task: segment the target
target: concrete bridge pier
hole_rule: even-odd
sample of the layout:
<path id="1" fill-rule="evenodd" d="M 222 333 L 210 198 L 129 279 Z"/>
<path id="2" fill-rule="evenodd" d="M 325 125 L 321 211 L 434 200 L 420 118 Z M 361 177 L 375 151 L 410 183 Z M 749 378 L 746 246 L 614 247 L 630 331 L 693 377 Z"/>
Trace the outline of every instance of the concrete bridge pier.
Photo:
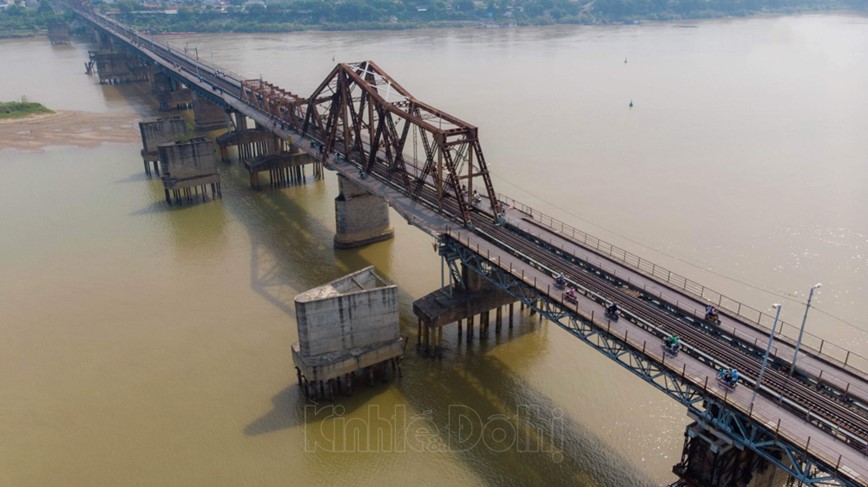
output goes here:
<path id="1" fill-rule="evenodd" d="M 193 91 L 192 96 L 192 103 L 196 128 L 201 131 L 207 131 L 220 129 L 227 127 L 227 117 L 223 108 L 209 101 Z"/>
<path id="2" fill-rule="evenodd" d="M 671 487 L 783 487 L 787 482 L 789 476 L 752 451 L 734 443 L 730 439 L 698 421 L 690 424 L 686 429 L 681 461 L 673 467 L 673 472 L 680 477 Z"/>
<path id="3" fill-rule="evenodd" d="M 339 249 L 354 248 L 389 239 L 393 237 L 394 231 L 389 222 L 388 204 L 381 198 L 369 193 L 348 179 L 339 175 L 340 194 L 335 200 L 336 224 L 336 234 L 334 238 L 334 247 Z"/>
<path id="4" fill-rule="evenodd" d="M 152 91 L 157 94 L 159 102 L 159 111 L 182 110 L 193 108 L 193 98 L 192 91 L 182 83 L 171 77 L 159 69 L 152 67 L 149 74 L 149 78 Z"/>
<path id="5" fill-rule="evenodd" d="M 299 386 L 306 397 L 332 399 L 337 391 L 351 395 L 355 377 L 359 377 L 373 387 L 375 375 L 386 379 L 390 367 L 392 376 L 400 376 L 400 362 L 403 355 L 404 340 L 400 335 L 397 292 L 397 287 L 386 282 L 375 273 L 372 266 L 298 295 L 295 299 L 299 342 L 292 345 L 291 351 Z"/>
<path id="6" fill-rule="evenodd" d="M 149 81 L 150 67 L 144 59 L 131 52 L 124 50 L 100 50 L 98 51 L 89 51 L 90 65 L 89 72 L 95 65 L 101 84 L 117 84 L 140 81 Z"/>
<path id="7" fill-rule="evenodd" d="M 54 45 L 61 44 L 70 44 L 70 37 L 68 25 L 64 22 L 56 22 L 48 24 L 47 33 L 50 43 Z"/>
<path id="8" fill-rule="evenodd" d="M 143 146 L 141 153 L 146 175 L 151 176 L 151 164 L 153 164 L 153 172 L 159 176 L 160 172 L 159 162 L 160 160 L 159 145 L 173 142 L 179 138 L 187 132 L 187 126 L 185 120 L 179 116 L 144 121 L 139 123 Z"/>
<path id="9" fill-rule="evenodd" d="M 222 197 L 222 193 L 213 142 L 202 136 L 183 143 L 176 142 L 159 145 L 160 165 L 166 200 L 170 206 L 174 204 L 192 203 L 201 190 L 202 200 L 206 201 L 208 189 L 210 186 L 212 198 Z"/>
<path id="10" fill-rule="evenodd" d="M 306 180 L 305 166 L 309 164 L 313 166 L 314 179 L 319 179 L 323 177 L 322 163 L 287 142 L 275 137 L 274 142 L 276 152 L 266 154 L 244 163 L 249 172 L 250 182 L 251 187 L 257 190 L 262 190 L 261 174 L 267 172 L 270 187 L 282 187 L 299 184 L 304 184 Z"/>
<path id="11" fill-rule="evenodd" d="M 497 289 L 474 271 L 462 266 L 462 288 L 441 288 L 414 302 L 414 313 L 417 317 L 418 324 L 417 337 L 417 349 L 431 356 L 441 356 L 444 349 L 443 340 L 443 328 L 450 323 L 457 323 L 459 341 L 465 333 L 465 319 L 466 321 L 466 340 L 468 344 L 472 342 L 474 335 L 478 333 L 480 340 L 488 337 L 491 321 L 491 312 L 494 311 L 495 335 L 501 334 L 504 318 L 504 307 L 508 308 L 508 325 L 511 330 L 513 326 L 515 298 Z M 478 329 L 475 323 L 478 315 Z"/>
<path id="12" fill-rule="evenodd" d="M 165 73 L 160 69 L 156 67 L 151 67 L 149 74 L 150 85 L 153 92 L 159 94 L 168 93 L 174 90 L 177 84 Z"/>

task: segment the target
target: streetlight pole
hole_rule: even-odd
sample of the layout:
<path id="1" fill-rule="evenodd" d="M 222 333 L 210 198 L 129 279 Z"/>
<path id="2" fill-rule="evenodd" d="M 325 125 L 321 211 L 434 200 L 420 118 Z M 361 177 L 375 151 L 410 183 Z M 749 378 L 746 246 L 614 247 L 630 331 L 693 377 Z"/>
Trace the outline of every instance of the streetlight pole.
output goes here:
<path id="1" fill-rule="evenodd" d="M 794 372 L 796 364 L 798 352 L 801 344 L 805 327 L 806 321 L 811 304 L 812 297 L 815 290 L 821 287 L 822 283 L 816 283 L 810 290 L 806 305 L 804 316 L 802 321 L 798 338 L 795 348 L 790 370 L 789 375 L 792 376 Z"/>
<path id="2" fill-rule="evenodd" d="M 772 306 L 777 309 L 774 322 L 771 331 L 767 347 L 758 377 L 755 386 L 751 400 L 751 409 L 753 409 L 753 404 L 760 387 L 767 364 L 770 351 L 773 342 L 782 305 L 776 303 Z"/>

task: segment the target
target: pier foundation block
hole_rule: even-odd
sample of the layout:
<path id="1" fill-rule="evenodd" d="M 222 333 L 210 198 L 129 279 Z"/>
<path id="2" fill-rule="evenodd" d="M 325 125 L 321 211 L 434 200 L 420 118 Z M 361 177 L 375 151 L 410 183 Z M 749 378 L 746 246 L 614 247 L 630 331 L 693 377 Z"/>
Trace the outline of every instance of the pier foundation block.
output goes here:
<path id="1" fill-rule="evenodd" d="M 210 186 L 212 198 L 222 197 L 222 192 L 213 142 L 202 136 L 183 143 L 162 144 L 158 146 L 160 157 L 160 167 L 165 192 L 166 200 L 169 205 L 193 201 L 201 189 L 203 201 L 207 196 L 207 191 Z"/>
<path id="2" fill-rule="evenodd" d="M 788 476 L 765 459 L 757 455 L 752 451 L 734 443 L 724 436 L 698 422 L 693 422 L 686 429 L 681 462 L 673 466 L 673 472 L 680 477 L 674 486 L 695 487 L 783 487 L 786 483 Z"/>
<path id="3" fill-rule="evenodd" d="M 393 373 L 400 375 L 400 360 L 403 354 L 404 339 L 399 335 L 398 294 L 397 286 L 385 282 L 373 271 L 373 267 L 369 267 L 305 292 L 295 297 L 299 342 L 292 345 L 291 350 L 300 387 L 305 395 L 331 399 L 335 390 L 351 393 L 354 375 L 372 385 L 375 372 L 387 373 L 390 365 Z"/>
<path id="4" fill-rule="evenodd" d="M 373 195 L 344 177 L 339 176 L 340 195 L 335 199 L 336 225 L 336 234 L 334 238 L 334 246 L 339 249 L 354 248 L 389 239 L 393 237 L 394 231 L 389 222 L 388 204 L 381 198 Z"/>
<path id="5" fill-rule="evenodd" d="M 225 111 L 219 106 L 205 99 L 194 92 L 192 95 L 192 99 L 194 114 L 194 118 L 197 129 L 205 131 L 221 129 L 227 127 L 227 117 Z"/>
<path id="6" fill-rule="evenodd" d="M 151 176 L 151 164 L 153 164 L 153 170 L 158 176 L 160 173 L 159 162 L 160 160 L 159 145 L 173 142 L 180 136 L 186 133 L 187 127 L 185 120 L 181 116 L 176 116 L 143 121 L 139 123 L 143 146 L 141 153 L 143 160 L 146 174 Z"/>

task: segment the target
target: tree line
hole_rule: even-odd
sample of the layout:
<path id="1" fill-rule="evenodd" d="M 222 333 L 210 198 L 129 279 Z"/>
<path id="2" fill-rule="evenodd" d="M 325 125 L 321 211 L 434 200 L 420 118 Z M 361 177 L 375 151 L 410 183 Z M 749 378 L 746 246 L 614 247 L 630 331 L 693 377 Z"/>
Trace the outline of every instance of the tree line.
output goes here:
<path id="1" fill-rule="evenodd" d="M 31 35 L 37 32 L 45 31 L 49 24 L 65 21 L 69 17 L 55 12 L 50 2 L 46 1 L 41 1 L 35 10 L 29 10 L 17 5 L 11 5 L 0 12 L 0 36 L 8 37 L 22 35 Z"/>
<path id="2" fill-rule="evenodd" d="M 207 5 L 190 1 L 175 14 L 166 14 L 163 7 L 149 9 L 134 0 L 118 0 L 110 4 L 96 0 L 95 7 L 141 30 L 157 33 L 170 31 L 181 32 L 269 32 L 301 30 L 400 29 L 420 27 L 490 24 L 501 25 L 590 24 L 625 23 L 647 20 L 670 20 L 752 15 L 762 13 L 783 13 L 845 9 L 867 9 L 867 0 L 453 0 L 297 0 L 293 1 L 275 0 L 259 3 L 242 0 L 230 0 L 228 5 Z M 0 13 L 0 32 L 33 31 L 45 28 L 48 24 L 62 19 L 51 7 L 49 0 L 43 0 L 34 12 L 13 5 Z"/>

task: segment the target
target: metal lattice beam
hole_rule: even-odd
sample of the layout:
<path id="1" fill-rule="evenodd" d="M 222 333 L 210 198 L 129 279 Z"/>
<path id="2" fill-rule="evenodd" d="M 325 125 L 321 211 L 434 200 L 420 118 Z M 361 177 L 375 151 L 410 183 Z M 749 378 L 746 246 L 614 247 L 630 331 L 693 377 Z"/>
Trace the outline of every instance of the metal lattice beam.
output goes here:
<path id="1" fill-rule="evenodd" d="M 775 465 L 803 484 L 815 486 L 826 485 L 857 487 L 855 483 L 834 474 L 838 467 L 824 463 L 805 452 L 804 446 L 792 444 L 768 428 L 754 421 L 743 413 L 730 407 L 723 401 L 708 393 L 706 389 L 686 379 L 683 375 L 669 369 L 629 343 L 625 339 L 593 324 L 589 319 L 550 297 L 499 265 L 447 235 L 440 235 L 440 244 L 447 259 L 459 261 L 491 283 L 616 362 L 684 406 L 703 423 Z"/>
<path id="2" fill-rule="evenodd" d="M 443 210 L 445 198 L 455 198 L 457 203 L 456 218 L 466 224 L 471 220 L 468 193 L 481 186 L 498 212 L 496 196 L 481 147 L 476 127 L 418 100 L 371 61 L 337 65 L 307 100 L 301 129 L 301 134 L 323 140 L 325 153 L 337 152 L 368 174 L 390 183 L 412 199 L 418 200 L 424 196 L 436 198 L 438 208 Z M 417 153 L 409 154 L 407 148 L 420 146 L 425 150 L 420 160 Z"/>

